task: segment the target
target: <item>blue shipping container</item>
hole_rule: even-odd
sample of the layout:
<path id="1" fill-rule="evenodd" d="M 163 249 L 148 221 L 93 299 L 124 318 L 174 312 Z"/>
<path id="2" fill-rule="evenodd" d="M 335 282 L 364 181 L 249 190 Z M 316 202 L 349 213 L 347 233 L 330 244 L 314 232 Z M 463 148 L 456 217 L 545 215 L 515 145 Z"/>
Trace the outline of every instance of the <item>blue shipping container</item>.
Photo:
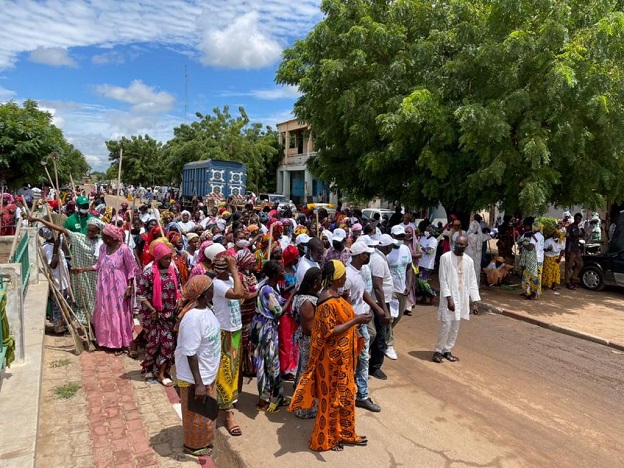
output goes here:
<path id="1" fill-rule="evenodd" d="M 203 161 L 197 161 L 185 164 L 182 170 L 182 196 L 186 198 L 203 197 L 212 193 L 217 193 L 226 198 L 230 196 L 245 195 L 246 189 L 247 170 L 245 164 L 231 161 L 213 160 L 205 160 Z"/>

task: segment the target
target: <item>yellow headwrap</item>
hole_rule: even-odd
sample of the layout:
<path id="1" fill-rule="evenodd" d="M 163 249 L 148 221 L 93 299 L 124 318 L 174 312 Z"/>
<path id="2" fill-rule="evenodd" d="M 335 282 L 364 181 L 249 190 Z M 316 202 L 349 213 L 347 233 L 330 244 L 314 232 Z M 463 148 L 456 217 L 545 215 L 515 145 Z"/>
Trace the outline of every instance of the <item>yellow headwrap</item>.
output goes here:
<path id="1" fill-rule="evenodd" d="M 333 262 L 334 269 L 333 280 L 338 280 L 338 279 L 343 277 L 346 273 L 346 268 L 344 264 L 339 260 L 331 260 L 332 264 Z"/>

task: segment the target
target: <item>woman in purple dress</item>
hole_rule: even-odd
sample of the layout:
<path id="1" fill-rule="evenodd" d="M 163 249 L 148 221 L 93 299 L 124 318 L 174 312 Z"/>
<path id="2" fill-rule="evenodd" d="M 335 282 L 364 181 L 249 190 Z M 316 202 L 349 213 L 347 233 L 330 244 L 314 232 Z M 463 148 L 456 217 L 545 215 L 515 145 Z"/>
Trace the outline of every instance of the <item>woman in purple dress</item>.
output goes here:
<path id="1" fill-rule="evenodd" d="M 102 232 L 103 245 L 101 246 L 97 263 L 93 266 L 81 268 L 74 268 L 71 272 L 80 273 L 88 271 L 96 271 L 98 275 L 95 302 L 95 308 L 93 312 L 93 324 L 98 346 L 115 350 L 116 355 L 120 354 L 129 346 L 133 339 L 133 323 L 131 299 L 133 294 L 133 280 L 139 271 L 135 258 L 130 248 L 123 243 L 123 230 L 110 224 L 105 226 Z"/>

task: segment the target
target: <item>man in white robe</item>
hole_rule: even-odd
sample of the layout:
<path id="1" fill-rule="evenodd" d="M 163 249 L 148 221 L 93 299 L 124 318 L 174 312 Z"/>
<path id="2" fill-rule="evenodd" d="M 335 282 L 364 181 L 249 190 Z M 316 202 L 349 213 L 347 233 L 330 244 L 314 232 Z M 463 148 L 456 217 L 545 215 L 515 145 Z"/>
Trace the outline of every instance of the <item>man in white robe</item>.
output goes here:
<path id="1" fill-rule="evenodd" d="M 440 261 L 439 275 L 440 289 L 440 302 L 438 315 L 441 325 L 433 356 L 433 362 L 441 363 L 443 358 L 453 362 L 458 360 L 451 352 L 457 339 L 460 323 L 460 319 L 469 320 L 472 300 L 472 313 L 478 313 L 478 307 L 477 302 L 480 298 L 473 261 L 468 255 L 464 255 L 469 239 L 464 235 L 460 235 L 457 239 L 453 250 L 442 255 Z"/>

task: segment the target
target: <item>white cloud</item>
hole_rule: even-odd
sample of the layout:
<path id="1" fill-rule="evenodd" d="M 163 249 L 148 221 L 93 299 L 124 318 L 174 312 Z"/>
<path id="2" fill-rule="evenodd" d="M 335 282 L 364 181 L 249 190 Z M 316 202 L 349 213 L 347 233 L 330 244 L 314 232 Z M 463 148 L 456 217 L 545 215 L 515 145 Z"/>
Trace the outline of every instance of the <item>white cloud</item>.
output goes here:
<path id="1" fill-rule="evenodd" d="M 37 63 L 59 67 L 65 66 L 72 67 L 76 67 L 77 65 L 75 61 L 70 57 L 67 49 L 62 47 L 43 47 L 39 46 L 30 53 L 30 60 Z"/>
<path id="2" fill-rule="evenodd" d="M 203 63 L 213 66 L 243 68 L 263 67 L 276 61 L 283 46 L 294 37 L 303 37 L 322 16 L 319 8 L 320 0 L 230 0 L 226 2 L 219 0 L 155 0 L 148 2 L 130 2 L 123 0 L 80 2 L 73 0 L 2 0 L 0 12 L 0 69 L 12 67 L 21 53 L 34 53 L 35 57 L 55 65 L 71 65 L 73 61 L 66 51 L 73 47 L 96 46 L 112 48 L 117 45 L 152 43 L 173 47 L 194 56 L 200 55 Z M 117 57 L 98 53 L 92 60 L 98 62 L 121 60 Z"/>
<path id="3" fill-rule="evenodd" d="M 127 88 L 103 84 L 95 87 L 96 92 L 108 98 L 122 102 L 132 104 L 132 111 L 141 114 L 149 114 L 165 112 L 171 109 L 175 100 L 174 96 L 164 91 L 159 92 L 155 91 L 155 88 L 144 84 L 141 80 L 133 80 Z"/>
<path id="4" fill-rule="evenodd" d="M 199 47 L 203 54 L 201 60 L 203 64 L 220 67 L 249 69 L 254 68 L 261 68 L 273 64 L 280 56 L 282 48 L 278 41 L 274 38 L 259 24 L 258 13 L 252 11 L 238 18 L 222 29 L 209 29 L 204 33 L 204 37 Z"/>
<path id="5" fill-rule="evenodd" d="M 259 99 L 266 100 L 289 99 L 298 98 L 301 94 L 297 86 L 286 85 L 278 87 L 268 90 L 254 90 L 251 94 Z"/>
<path id="6" fill-rule="evenodd" d="M 0 103 L 3 103 L 15 98 L 16 94 L 16 92 L 7 88 L 0 86 Z"/>
<path id="7" fill-rule="evenodd" d="M 124 63 L 126 59 L 122 53 L 118 51 L 111 51 L 100 54 L 97 54 L 91 57 L 92 64 L 99 65 L 114 64 L 118 65 Z"/>

